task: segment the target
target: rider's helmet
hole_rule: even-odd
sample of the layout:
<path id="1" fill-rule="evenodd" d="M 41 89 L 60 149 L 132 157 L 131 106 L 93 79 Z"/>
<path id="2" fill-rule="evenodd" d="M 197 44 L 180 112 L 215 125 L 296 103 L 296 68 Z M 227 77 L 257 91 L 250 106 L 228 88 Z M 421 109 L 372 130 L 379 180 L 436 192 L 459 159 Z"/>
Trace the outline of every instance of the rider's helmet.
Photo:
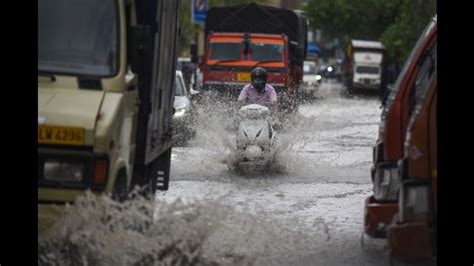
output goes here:
<path id="1" fill-rule="evenodd" d="M 264 68 L 260 67 L 255 67 L 251 72 L 251 82 L 252 86 L 260 92 L 264 90 L 267 80 L 267 72 Z"/>

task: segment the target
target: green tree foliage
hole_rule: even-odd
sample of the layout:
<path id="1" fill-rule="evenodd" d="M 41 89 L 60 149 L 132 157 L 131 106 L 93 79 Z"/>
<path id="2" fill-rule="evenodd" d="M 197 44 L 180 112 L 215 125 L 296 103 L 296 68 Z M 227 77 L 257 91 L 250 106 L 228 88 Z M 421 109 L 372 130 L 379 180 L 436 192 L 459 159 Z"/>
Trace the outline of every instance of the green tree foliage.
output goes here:
<path id="1" fill-rule="evenodd" d="M 403 62 L 413 47 L 419 35 L 430 19 L 436 12 L 436 0 L 360 0 L 356 1 L 352 0 L 310 0 L 305 9 L 310 21 L 311 26 L 317 29 L 321 29 L 325 38 L 338 38 L 347 41 L 352 38 L 357 39 L 378 40 L 382 41 L 387 48 L 388 53 L 391 59 L 397 63 Z"/>
<path id="2" fill-rule="evenodd" d="M 387 49 L 388 55 L 399 65 L 403 64 L 415 44 L 421 33 L 426 26 L 433 15 L 436 14 L 436 0 L 412 1 L 404 1 L 400 14 L 396 19 L 393 24 L 388 27 L 380 37 L 380 39 Z"/>

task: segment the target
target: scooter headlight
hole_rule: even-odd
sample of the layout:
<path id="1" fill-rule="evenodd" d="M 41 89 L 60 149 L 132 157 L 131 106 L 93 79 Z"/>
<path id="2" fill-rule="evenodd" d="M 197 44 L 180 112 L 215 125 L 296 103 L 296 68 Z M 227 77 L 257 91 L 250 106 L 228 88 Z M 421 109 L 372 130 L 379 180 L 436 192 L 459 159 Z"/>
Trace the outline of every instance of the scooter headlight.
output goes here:
<path id="1" fill-rule="evenodd" d="M 250 160 L 257 159 L 261 157 L 263 153 L 263 151 L 261 147 L 257 145 L 251 145 L 245 149 L 245 157 Z"/>

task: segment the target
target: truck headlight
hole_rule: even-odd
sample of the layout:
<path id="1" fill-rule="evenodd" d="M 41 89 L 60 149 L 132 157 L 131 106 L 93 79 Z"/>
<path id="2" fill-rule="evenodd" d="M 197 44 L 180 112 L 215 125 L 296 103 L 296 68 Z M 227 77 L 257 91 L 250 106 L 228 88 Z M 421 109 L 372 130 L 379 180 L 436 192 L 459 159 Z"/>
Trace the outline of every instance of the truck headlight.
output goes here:
<path id="1" fill-rule="evenodd" d="M 431 198 L 430 193 L 430 187 L 428 182 L 423 182 L 411 180 L 407 180 L 402 183 L 400 194 L 399 207 L 400 219 L 399 217 L 401 223 L 416 222 L 431 222 L 430 201 Z"/>
<path id="2" fill-rule="evenodd" d="M 376 169 L 374 177 L 374 198 L 378 201 L 395 201 L 397 198 L 397 193 L 399 189 L 400 183 L 399 170 L 398 172 L 397 164 L 392 162 L 385 163 L 380 163 L 376 165 Z"/>
<path id="3" fill-rule="evenodd" d="M 55 161 L 49 160 L 44 162 L 44 179 L 52 181 L 67 181 L 78 182 L 82 180 L 83 176 L 84 166 L 83 162 L 75 162 Z"/>

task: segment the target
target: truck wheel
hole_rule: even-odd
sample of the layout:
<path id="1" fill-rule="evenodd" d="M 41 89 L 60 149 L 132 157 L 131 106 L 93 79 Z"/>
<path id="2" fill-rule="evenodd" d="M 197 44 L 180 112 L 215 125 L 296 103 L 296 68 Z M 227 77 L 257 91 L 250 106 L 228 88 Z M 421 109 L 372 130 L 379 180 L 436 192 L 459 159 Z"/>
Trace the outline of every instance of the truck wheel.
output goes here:
<path id="1" fill-rule="evenodd" d="M 121 169 L 118 173 L 115 182 L 114 187 L 112 193 L 112 199 L 117 200 L 115 201 L 121 202 L 125 201 L 128 197 L 127 178 L 125 169 Z"/>

